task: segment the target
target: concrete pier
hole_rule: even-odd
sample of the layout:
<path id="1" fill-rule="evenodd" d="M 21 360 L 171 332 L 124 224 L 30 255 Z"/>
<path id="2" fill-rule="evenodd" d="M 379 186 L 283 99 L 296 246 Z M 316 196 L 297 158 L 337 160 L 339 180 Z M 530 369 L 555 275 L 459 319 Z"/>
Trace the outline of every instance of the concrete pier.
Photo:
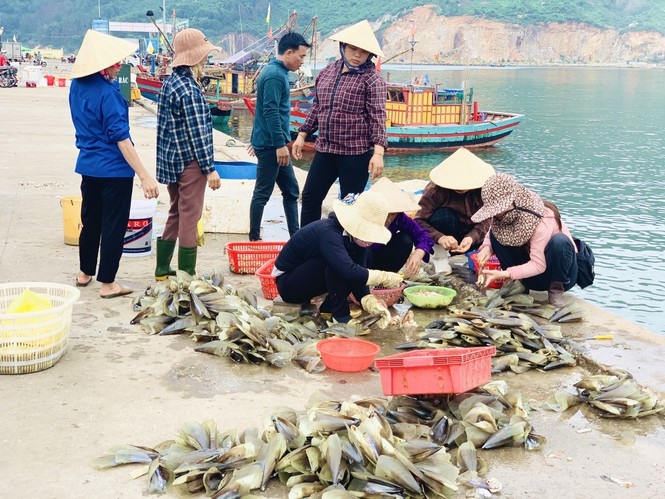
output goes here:
<path id="1" fill-rule="evenodd" d="M 294 365 L 283 369 L 234 364 L 231 360 L 194 352 L 192 340 L 181 336 L 152 337 L 128 323 L 133 316 L 131 296 L 110 300 L 99 299 L 99 283 L 81 289 L 81 299 L 75 306 L 68 353 L 52 368 L 35 374 L 0 376 L 0 412 L 3 430 L 0 436 L 0 497 L 81 498 L 131 498 L 147 496 L 146 478 L 130 479 L 131 466 L 98 472 L 90 463 L 116 444 L 152 445 L 170 438 L 185 422 L 215 419 L 221 431 L 232 428 L 262 427 L 273 408 L 286 405 L 301 411 L 311 395 L 318 392 L 335 399 L 382 396 L 378 372 L 344 373 L 329 371 L 313 375 Z M 78 247 L 64 245 L 60 197 L 79 194 L 80 177 L 73 172 L 77 153 L 67 101 L 69 89 L 57 87 L 29 88 L 0 89 L 0 266 L 0 282 L 46 281 L 73 285 L 78 265 Z M 602 419 L 592 409 L 580 408 L 561 414 L 533 409 L 530 419 L 537 433 L 548 437 L 546 448 L 535 453 L 511 447 L 481 453 L 489 464 L 489 474 L 504 483 L 501 498 L 656 498 L 665 495 L 665 432 L 662 415 L 631 421 Z M 613 333 L 612 341 L 583 342 L 579 366 L 547 372 L 497 374 L 536 408 L 559 389 L 568 388 L 588 372 L 625 370 L 665 399 L 665 338 L 585 302 L 586 317 L 583 323 L 563 326 L 566 336 L 576 337 Z M 223 244 L 246 237 L 237 235 L 207 234 L 197 268 L 205 272 L 221 262 L 227 270 L 227 282 L 261 293 L 256 276 L 230 274 Z M 130 108 L 132 136 L 144 164 L 154 173 L 156 133 L 147 110 L 137 106 Z M 153 282 L 154 257 L 122 258 L 118 279 L 138 292 Z M 273 197 L 264 232 L 265 240 L 287 240 L 280 197 Z M 163 217 L 168 200 L 166 189 L 162 186 L 157 212 Z M 272 484 L 265 497 L 285 497 L 285 489 Z M 375 331 L 366 339 L 381 343 L 381 332 Z M 386 345 L 380 356 L 396 353 Z M 602 476 L 631 483 L 625 487 Z M 137 181 L 134 197 L 142 197 Z M 172 490 L 165 497 L 177 497 Z"/>

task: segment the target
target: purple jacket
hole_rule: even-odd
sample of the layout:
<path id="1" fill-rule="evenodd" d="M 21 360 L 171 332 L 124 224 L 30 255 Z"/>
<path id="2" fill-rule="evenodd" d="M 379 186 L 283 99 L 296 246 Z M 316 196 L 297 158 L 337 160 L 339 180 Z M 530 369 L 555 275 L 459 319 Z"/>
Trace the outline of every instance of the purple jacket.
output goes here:
<path id="1" fill-rule="evenodd" d="M 422 261 L 429 262 L 429 255 L 432 254 L 434 243 L 428 234 L 427 230 L 423 229 L 419 224 L 405 214 L 400 212 L 391 223 L 388 228 L 391 233 L 404 232 L 410 236 L 414 242 L 415 249 L 420 249 L 426 253 Z M 372 245 L 372 251 L 376 251 L 385 246 L 377 243 Z"/>

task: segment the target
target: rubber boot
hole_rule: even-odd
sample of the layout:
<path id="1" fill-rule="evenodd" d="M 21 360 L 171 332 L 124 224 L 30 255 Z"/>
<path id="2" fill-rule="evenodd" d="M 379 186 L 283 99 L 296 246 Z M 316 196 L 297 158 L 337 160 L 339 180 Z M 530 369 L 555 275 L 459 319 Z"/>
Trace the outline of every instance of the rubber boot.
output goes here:
<path id="1" fill-rule="evenodd" d="M 189 275 L 194 276 L 196 275 L 196 271 L 197 247 L 185 247 L 179 246 L 178 253 L 178 269 L 187 272 Z"/>
<path id="2" fill-rule="evenodd" d="M 548 291 L 548 300 L 549 304 L 559 308 L 564 305 L 563 294 L 565 290 L 562 282 L 551 282 Z"/>
<path id="3" fill-rule="evenodd" d="M 175 275 L 175 271 L 170 267 L 175 247 L 176 241 L 172 240 L 165 240 L 160 237 L 156 241 L 156 259 L 155 280 L 165 280 L 169 276 Z"/>

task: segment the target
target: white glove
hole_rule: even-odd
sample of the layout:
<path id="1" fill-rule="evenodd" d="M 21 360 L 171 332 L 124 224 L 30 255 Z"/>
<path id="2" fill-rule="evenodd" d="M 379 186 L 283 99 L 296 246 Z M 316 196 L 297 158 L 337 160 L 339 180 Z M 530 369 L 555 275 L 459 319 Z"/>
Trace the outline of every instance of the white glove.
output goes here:
<path id="1" fill-rule="evenodd" d="M 404 278 L 401 275 L 397 273 L 378 270 L 371 270 L 370 268 L 368 279 L 366 285 L 371 286 L 382 286 L 386 288 L 395 288 L 399 287 Z"/>
<path id="2" fill-rule="evenodd" d="M 370 293 L 361 299 L 361 305 L 363 309 L 367 312 L 371 314 L 380 314 L 384 316 L 376 322 L 379 328 L 383 329 L 387 326 L 391 319 L 391 314 L 387 308 L 380 300 Z"/>

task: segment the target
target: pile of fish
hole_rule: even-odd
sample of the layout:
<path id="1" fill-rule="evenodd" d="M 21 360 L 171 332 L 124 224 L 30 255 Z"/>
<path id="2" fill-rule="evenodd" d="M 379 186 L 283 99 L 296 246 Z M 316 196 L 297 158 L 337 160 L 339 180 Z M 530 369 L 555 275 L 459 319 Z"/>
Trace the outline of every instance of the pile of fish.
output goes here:
<path id="1" fill-rule="evenodd" d="M 227 357 L 238 363 L 268 364 L 278 367 L 284 367 L 294 361 L 309 372 L 319 372 L 326 369 L 315 346 L 317 340 L 325 336 L 326 322 L 312 317 L 290 317 L 283 315 L 272 316 L 268 311 L 258 308 L 255 295 L 224 283 L 221 273 L 215 271 L 209 279 L 195 278 L 184 272 L 177 271 L 177 276 L 148 287 L 135 299 L 134 307 L 139 313 L 131 320 L 131 324 L 140 324 L 151 334 L 163 335 L 188 334 L 196 341 L 205 343 L 195 348 L 196 351 Z M 348 326 L 362 332 L 363 325 Z"/>
<path id="2" fill-rule="evenodd" d="M 562 412 L 571 407 L 582 403 L 586 403 L 599 410 L 603 416 L 617 418 L 638 418 L 658 413 L 664 410 L 665 406 L 659 405 L 657 395 L 650 390 L 642 387 L 629 375 L 616 376 L 612 375 L 593 375 L 584 378 L 574 385 L 578 393 L 574 394 L 564 390 L 558 392 L 546 402 L 545 408 L 558 412 Z"/>
<path id="3" fill-rule="evenodd" d="M 510 370 L 516 373 L 523 373 L 535 368 L 546 371 L 563 366 L 574 366 L 576 362 L 572 354 L 562 346 L 563 338 L 560 325 L 556 324 L 539 325 L 529 314 L 543 310 L 545 306 L 535 306 L 533 296 L 523 293 L 524 287 L 517 281 L 510 281 L 495 293 L 481 299 L 472 295 L 457 302 L 457 306 L 448 308 L 448 314 L 428 324 L 423 331 L 418 333 L 416 340 L 394 347 L 402 350 L 465 347 L 495 346 L 498 354 L 493 359 L 493 373 Z"/>
<path id="4" fill-rule="evenodd" d="M 400 397 L 364 399 L 354 401 L 310 400 L 305 412 L 299 414 L 287 407 L 274 411 L 262 435 L 256 428 L 220 432 L 213 421 L 185 424 L 174 439 L 163 442 L 153 447 L 133 446 L 116 447 L 93 463 L 97 468 L 104 469 L 124 464 L 143 463 L 145 468 L 133 476 L 148 475 L 150 492 L 164 492 L 170 483 L 180 492 L 204 493 L 213 498 L 244 498 L 253 490 L 265 490 L 271 478 L 276 477 L 289 489 L 288 498 L 416 497 L 455 497 L 461 484 L 478 492 L 477 496 L 488 497 L 502 488 L 498 480 L 480 478 L 487 471 L 487 463 L 475 453 L 478 446 L 487 449 L 510 445 L 536 449 L 546 440 L 533 433 L 519 395 L 507 391 L 505 383 L 491 383 L 476 391 L 445 399 Z"/>

